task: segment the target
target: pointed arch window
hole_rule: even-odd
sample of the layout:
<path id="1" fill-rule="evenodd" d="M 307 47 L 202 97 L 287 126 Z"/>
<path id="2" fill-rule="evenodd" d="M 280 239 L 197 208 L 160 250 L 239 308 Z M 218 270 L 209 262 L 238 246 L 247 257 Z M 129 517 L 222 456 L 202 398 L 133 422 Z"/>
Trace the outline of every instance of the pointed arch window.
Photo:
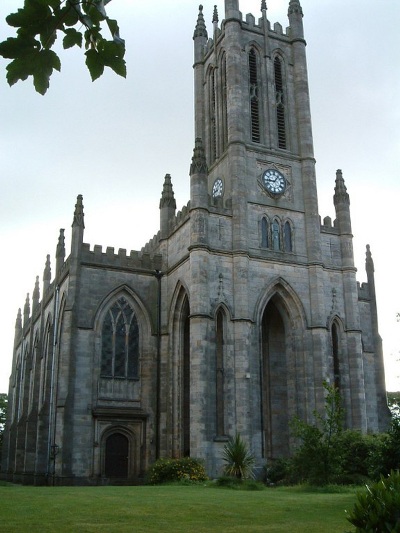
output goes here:
<path id="1" fill-rule="evenodd" d="M 333 322 L 331 330 L 332 351 L 333 361 L 334 383 L 335 388 L 340 389 L 340 373 L 339 350 L 339 332 L 337 324 Z"/>
<path id="2" fill-rule="evenodd" d="M 272 247 L 274 251 L 279 251 L 281 248 L 280 227 L 279 221 L 275 219 L 272 224 Z"/>
<path id="3" fill-rule="evenodd" d="M 210 73 L 209 94 L 209 105 L 210 127 L 210 146 L 211 162 L 215 161 L 217 157 L 217 133 L 216 100 L 216 82 L 215 69 L 212 69 Z"/>
<path id="4" fill-rule="evenodd" d="M 101 377 L 133 379 L 138 378 L 139 366 L 139 331 L 137 319 L 132 308 L 125 298 L 121 297 L 114 303 L 108 311 L 104 319 L 102 329 Z"/>
<path id="5" fill-rule="evenodd" d="M 285 112 L 285 100 L 283 86 L 283 75 L 282 62 L 279 57 L 275 57 L 274 62 L 275 91 L 276 97 L 276 117 L 277 125 L 278 143 L 278 147 L 282 149 L 286 149 L 287 147 L 286 135 Z"/>
<path id="6" fill-rule="evenodd" d="M 269 246 L 269 225 L 268 221 L 266 217 L 263 217 L 261 221 L 261 247 L 266 248 L 270 247 Z"/>
<path id="7" fill-rule="evenodd" d="M 221 61 L 221 90 L 222 112 L 222 152 L 226 151 L 228 144 L 228 132 L 227 113 L 228 115 L 227 108 L 228 110 L 227 103 L 227 83 L 226 60 L 226 55 L 224 54 Z"/>
<path id="8" fill-rule="evenodd" d="M 216 430 L 217 436 L 222 436 L 225 434 L 224 397 L 224 321 L 224 314 L 222 310 L 219 310 L 216 317 Z"/>
<path id="9" fill-rule="evenodd" d="M 289 221 L 286 221 L 284 225 L 284 248 L 286 252 L 292 252 L 293 250 L 292 235 L 292 230 L 291 225 Z"/>
<path id="10" fill-rule="evenodd" d="M 254 48 L 252 48 L 249 53 L 249 73 L 250 103 L 251 125 L 251 139 L 253 142 L 260 143 L 260 127 L 259 104 L 258 72 L 257 65 L 257 57 Z"/>

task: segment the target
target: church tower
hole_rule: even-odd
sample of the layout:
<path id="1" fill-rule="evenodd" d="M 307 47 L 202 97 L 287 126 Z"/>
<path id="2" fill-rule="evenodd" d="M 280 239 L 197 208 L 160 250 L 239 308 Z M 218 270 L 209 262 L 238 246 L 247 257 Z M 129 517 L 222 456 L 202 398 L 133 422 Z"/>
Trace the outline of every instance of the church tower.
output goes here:
<path id="1" fill-rule="evenodd" d="M 221 25 L 216 5 L 212 16 L 212 34 L 208 35 L 202 5 L 199 9 L 194 38 L 195 137 L 203 145 L 208 169 L 208 230 L 207 250 L 203 249 L 203 264 L 207 264 L 207 288 L 201 297 L 201 287 L 196 290 L 196 299 L 209 303 L 208 313 L 214 317 L 215 364 L 218 369 L 214 380 L 215 414 L 215 436 L 220 437 L 238 430 L 249 439 L 258 456 L 266 458 L 288 454 L 292 445 L 287 425 L 294 415 L 311 421 L 313 411 L 324 409 L 324 379 L 339 387 L 347 414 L 346 425 L 366 431 L 368 425 L 365 398 L 365 386 L 371 368 L 363 362 L 363 344 L 353 252 L 349 200 L 341 170 L 337 174 L 334 201 L 337 217 L 333 227 L 321 226 L 318 204 L 302 7 L 299 0 L 290 0 L 288 8 L 289 27 L 284 31 L 280 23 L 270 24 L 266 0 L 260 1 L 261 15 L 257 21 L 252 14 L 242 15 L 238 0 L 224 0 L 225 13 Z M 382 416 L 377 426 L 383 428 L 388 416 L 381 410 Z M 219 295 L 215 301 L 208 297 L 210 293 Z M 213 286 L 210 271 L 215 275 Z"/>

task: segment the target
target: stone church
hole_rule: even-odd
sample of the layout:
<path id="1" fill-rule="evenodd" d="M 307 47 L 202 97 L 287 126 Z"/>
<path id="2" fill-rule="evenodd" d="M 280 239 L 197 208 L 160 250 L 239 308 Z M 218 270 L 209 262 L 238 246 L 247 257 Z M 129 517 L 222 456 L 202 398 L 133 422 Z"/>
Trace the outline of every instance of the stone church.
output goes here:
<path id="1" fill-rule="evenodd" d="M 2 479 L 35 484 L 77 484 L 134 483 L 142 479 L 149 465 L 159 457 L 191 456 L 203 459 L 210 477 L 221 474 L 221 451 L 228 438 L 239 431 L 256 457 L 259 468 L 268 460 L 289 455 L 294 445 L 288 424 L 295 415 L 311 423 L 314 410 L 324 410 L 324 380 L 338 387 L 344 404 L 346 427 L 375 433 L 386 428 L 388 420 L 381 338 L 378 331 L 373 262 L 368 245 L 366 252 L 367 283 L 357 283 L 353 252 L 349 196 L 341 170 L 331 177 L 336 220 L 319 218 L 302 9 L 299 0 L 289 0 L 287 29 L 268 20 L 266 0 L 261 1 L 261 17 L 240 13 L 238 0 L 225 0 L 222 22 L 215 7 L 209 30 L 200 5 L 194 32 L 194 90 L 195 118 L 194 149 L 190 169 L 190 202 L 177 213 L 171 176 L 165 175 L 160 202 L 160 230 L 139 252 L 85 244 L 83 198 L 78 196 L 73 217 L 70 253 L 65 254 L 64 229 L 60 231 L 54 267 L 47 256 L 40 298 L 38 277 L 31 300 L 28 295 L 23 312 L 18 312 L 9 395 L 9 410 L 3 446 Z"/>

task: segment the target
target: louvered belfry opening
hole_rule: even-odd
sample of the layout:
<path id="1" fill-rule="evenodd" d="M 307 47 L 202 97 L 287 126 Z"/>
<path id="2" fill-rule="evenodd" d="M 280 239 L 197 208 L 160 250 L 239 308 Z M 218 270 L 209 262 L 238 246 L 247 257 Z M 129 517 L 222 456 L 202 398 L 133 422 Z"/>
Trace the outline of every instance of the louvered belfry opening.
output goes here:
<path id="1" fill-rule="evenodd" d="M 282 68 L 282 64 L 280 59 L 277 56 L 274 61 L 275 86 L 276 94 L 276 109 L 277 123 L 278 143 L 278 147 L 285 150 L 287 146 L 286 139 L 285 114 L 285 106 L 283 86 Z"/>
<path id="2" fill-rule="evenodd" d="M 259 108 L 258 81 L 257 64 L 256 52 L 252 49 L 249 54 L 249 67 L 250 89 L 250 99 L 251 121 L 251 139 L 253 142 L 260 143 L 260 131 Z"/>

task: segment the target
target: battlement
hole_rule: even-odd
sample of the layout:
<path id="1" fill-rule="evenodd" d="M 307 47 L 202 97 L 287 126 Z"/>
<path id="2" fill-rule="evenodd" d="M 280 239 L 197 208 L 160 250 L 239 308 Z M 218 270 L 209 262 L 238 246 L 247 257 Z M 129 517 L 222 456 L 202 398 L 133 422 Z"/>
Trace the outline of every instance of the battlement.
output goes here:
<path id="1" fill-rule="evenodd" d="M 82 245 L 82 262 L 90 264 L 99 265 L 108 267 L 134 269 L 161 270 L 162 264 L 162 254 L 156 254 L 152 255 L 146 252 L 131 251 L 129 255 L 127 255 L 127 250 L 120 248 L 116 254 L 113 247 L 107 247 L 104 253 L 102 245 L 94 245 L 93 250 L 90 249 L 90 244 L 84 243 Z"/>
<path id="2" fill-rule="evenodd" d="M 332 221 L 331 217 L 327 216 L 323 218 L 323 224 L 321 224 L 321 219 L 320 221 L 321 227 L 321 231 L 327 233 L 338 234 L 337 220 L 335 219 L 332 225 Z"/>
<path id="3" fill-rule="evenodd" d="M 259 33 L 260 35 L 264 34 L 264 27 L 263 18 L 258 18 L 257 22 L 255 16 L 251 13 L 247 13 L 244 19 L 242 15 L 242 28 L 245 30 Z M 279 22 L 275 22 L 271 28 L 271 22 L 267 19 L 267 27 L 268 33 L 273 37 L 277 37 L 290 38 L 291 30 L 290 26 L 285 29 L 284 31 L 282 26 Z M 218 41 L 223 32 L 224 21 L 223 20 L 221 28 L 217 28 L 214 34 L 213 38 L 209 38 L 206 45 L 205 50 L 205 55 L 212 51 L 214 47 L 214 42 L 215 38 Z"/>

